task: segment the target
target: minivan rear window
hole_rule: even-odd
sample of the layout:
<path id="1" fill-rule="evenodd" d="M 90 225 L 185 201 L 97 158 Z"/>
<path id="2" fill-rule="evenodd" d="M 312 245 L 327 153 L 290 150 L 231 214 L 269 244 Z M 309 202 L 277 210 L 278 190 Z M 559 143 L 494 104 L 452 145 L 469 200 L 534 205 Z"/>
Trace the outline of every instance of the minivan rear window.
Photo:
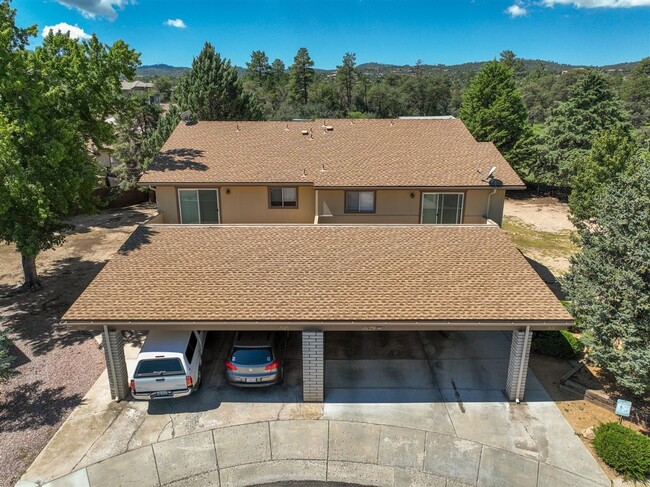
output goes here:
<path id="1" fill-rule="evenodd" d="M 159 359 L 152 359 L 140 361 L 135 372 L 135 377 L 165 376 L 178 375 L 185 375 L 185 371 L 181 362 L 178 358 L 161 358 Z"/>
<path id="2" fill-rule="evenodd" d="M 269 363 L 272 361 L 272 351 L 270 347 L 258 348 L 241 348 L 235 347 L 230 361 L 234 364 L 245 365 L 261 365 Z"/>

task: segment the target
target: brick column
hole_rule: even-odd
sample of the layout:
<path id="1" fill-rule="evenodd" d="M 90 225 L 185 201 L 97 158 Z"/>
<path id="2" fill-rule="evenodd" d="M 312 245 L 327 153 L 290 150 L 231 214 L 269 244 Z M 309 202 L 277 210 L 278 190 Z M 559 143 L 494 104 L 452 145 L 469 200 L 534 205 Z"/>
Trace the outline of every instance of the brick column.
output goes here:
<path id="1" fill-rule="evenodd" d="M 507 376 L 506 393 L 511 401 L 516 401 L 523 400 L 526 382 L 532 337 L 532 332 L 528 329 L 524 330 L 515 330 L 512 334 L 511 350 Z"/>
<path id="2" fill-rule="evenodd" d="M 303 398 L 305 402 L 322 402 L 324 399 L 324 332 L 320 331 L 302 331 L 302 338 L 303 378 Z"/>
<path id="3" fill-rule="evenodd" d="M 109 381 L 109 387 L 112 399 L 118 402 L 127 398 L 129 393 L 128 375 L 124 350 L 124 345 L 121 331 L 117 330 L 110 330 L 105 325 L 103 333 L 103 346 L 105 357 Z"/>

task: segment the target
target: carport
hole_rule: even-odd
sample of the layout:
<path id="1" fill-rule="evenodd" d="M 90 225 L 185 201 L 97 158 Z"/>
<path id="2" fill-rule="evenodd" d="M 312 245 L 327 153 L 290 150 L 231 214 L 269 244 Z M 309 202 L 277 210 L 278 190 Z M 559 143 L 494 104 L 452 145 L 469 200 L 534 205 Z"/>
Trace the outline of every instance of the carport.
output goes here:
<path id="1" fill-rule="evenodd" d="M 512 401 L 523 400 L 532 331 L 567 328 L 572 322 L 568 313 L 497 225 L 224 225 L 204 226 L 174 225 L 147 225 L 138 228 L 63 317 L 62 322 L 73 328 L 102 330 L 112 397 L 118 400 L 128 397 L 126 365 L 121 342 L 121 330 L 182 329 L 226 330 L 262 329 L 293 330 L 302 332 L 303 400 L 317 402 L 324 401 L 324 334 L 330 331 L 389 331 L 414 332 L 423 330 L 474 331 L 501 330 L 512 334 L 509 365 L 502 387 Z"/>

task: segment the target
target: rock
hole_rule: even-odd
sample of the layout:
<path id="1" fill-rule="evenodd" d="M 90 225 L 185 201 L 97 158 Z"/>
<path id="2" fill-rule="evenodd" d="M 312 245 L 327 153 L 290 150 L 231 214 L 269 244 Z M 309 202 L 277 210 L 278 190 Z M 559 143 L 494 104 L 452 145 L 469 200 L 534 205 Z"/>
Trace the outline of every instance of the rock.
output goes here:
<path id="1" fill-rule="evenodd" d="M 582 433 L 582 435 L 585 439 L 592 440 L 595 438 L 594 428 L 593 426 L 588 428 Z"/>

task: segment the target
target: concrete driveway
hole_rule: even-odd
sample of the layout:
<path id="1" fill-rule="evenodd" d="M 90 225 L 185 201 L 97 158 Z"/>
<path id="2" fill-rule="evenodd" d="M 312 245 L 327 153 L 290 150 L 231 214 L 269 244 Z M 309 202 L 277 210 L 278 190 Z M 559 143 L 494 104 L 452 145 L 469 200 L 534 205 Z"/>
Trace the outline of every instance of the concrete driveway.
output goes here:
<path id="1" fill-rule="evenodd" d="M 227 333 L 210 333 L 204 357 L 204 385 L 198 394 L 172 401 L 110 403 L 104 375 L 25 474 L 24 480 L 45 482 L 76 471 L 93 486 L 115 466 L 129 472 L 128 462 L 152 457 L 157 482 L 162 484 L 170 463 L 161 462 L 156 452 L 176 444 L 184 452 L 183 442 L 199 441 L 206 452 L 205 472 L 214 472 L 221 485 L 251 485 L 289 479 L 289 472 L 312 472 L 294 480 L 323 480 L 374 485 L 403 485 L 404 475 L 434 475 L 450 485 L 461 481 L 466 485 L 521 485 L 521 473 L 525 471 L 528 486 L 558 485 L 610 485 L 608 480 L 534 376 L 529 371 L 525 402 L 519 405 L 508 402 L 503 392 L 509 355 L 509 335 L 499 332 L 415 332 L 407 333 L 367 332 L 351 333 L 327 332 L 326 336 L 326 399 L 324 404 L 302 403 L 300 334 L 290 334 L 284 384 L 267 389 L 236 389 L 224 383 L 223 365 L 234 335 Z M 250 459 L 232 463 L 218 441 L 229 436 L 238 451 L 253 448 Z M 313 458 L 300 453 L 298 446 L 306 437 L 325 447 Z M 269 432 L 260 445 L 247 443 L 258 436 L 245 428 L 265 428 Z M 425 481 L 409 481 L 413 485 L 439 485 Z M 362 456 L 358 458 L 358 445 L 365 445 Z M 127 352 L 133 358 L 137 353 L 137 346 Z"/>

